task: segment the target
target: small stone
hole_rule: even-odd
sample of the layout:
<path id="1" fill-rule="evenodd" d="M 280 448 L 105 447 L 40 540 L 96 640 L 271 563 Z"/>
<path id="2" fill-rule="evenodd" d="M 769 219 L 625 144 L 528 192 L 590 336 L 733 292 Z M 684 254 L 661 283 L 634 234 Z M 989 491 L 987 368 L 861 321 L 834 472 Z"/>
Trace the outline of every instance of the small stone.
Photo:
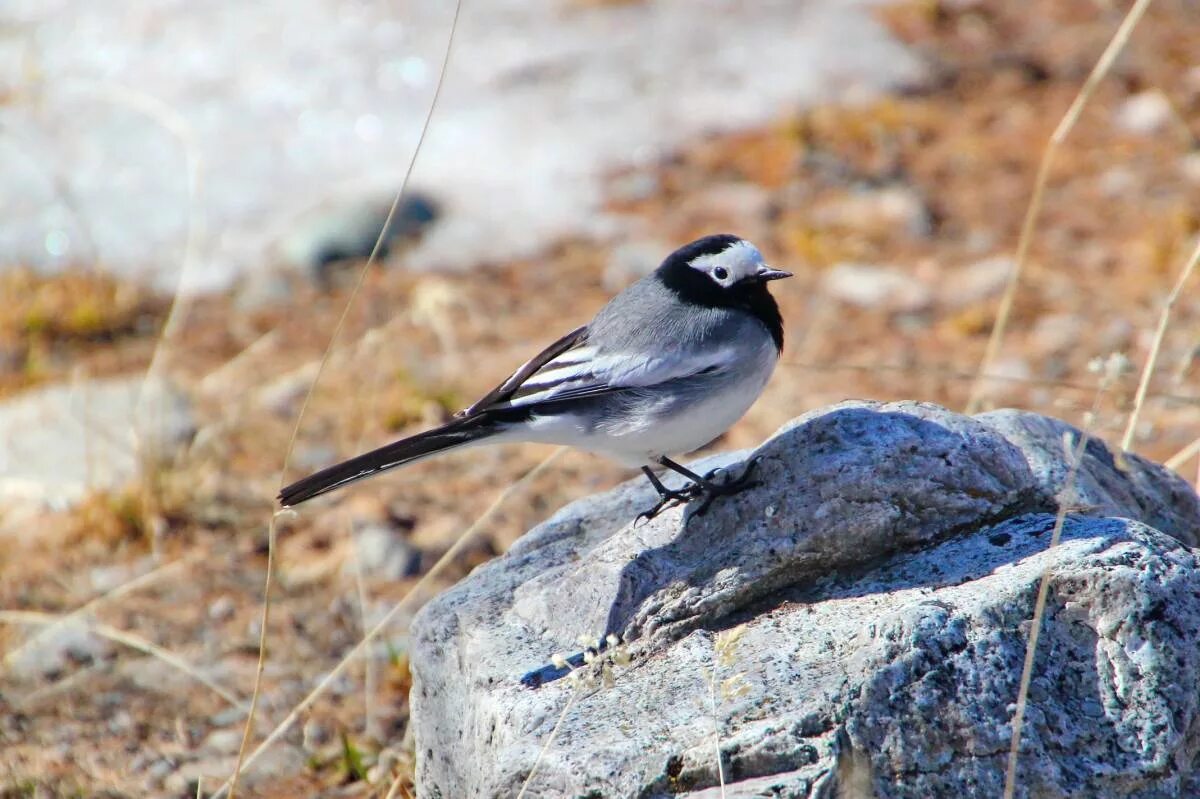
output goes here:
<path id="1" fill-rule="evenodd" d="M 209 719 L 209 723 L 214 727 L 224 727 L 230 725 L 243 719 L 245 715 L 243 711 L 236 707 L 228 707 L 213 714 Z"/>
<path id="2" fill-rule="evenodd" d="M 93 567 L 87 572 L 92 591 L 98 594 L 106 593 L 129 581 L 140 570 L 137 564 L 116 563 L 111 565 Z"/>
<path id="3" fill-rule="evenodd" d="M 932 293 L 928 287 L 907 273 L 897 268 L 855 263 L 841 263 L 834 266 L 825 274 L 822 285 L 826 293 L 835 299 L 861 308 L 901 313 L 912 313 L 927 309 L 932 301 Z"/>
<path id="4" fill-rule="evenodd" d="M 1168 98 L 1159 90 L 1148 90 L 1129 97 L 1115 111 L 1115 124 L 1125 132 L 1137 135 L 1149 135 L 1159 132 L 1169 123 L 1174 113 Z"/>
<path id="5" fill-rule="evenodd" d="M 939 299 L 942 304 L 952 308 L 963 308 L 979 302 L 992 299 L 1002 294 L 1015 265 L 1014 260 L 1007 256 L 997 256 L 981 260 L 951 271 L 944 279 L 939 289 Z"/>
<path id="6" fill-rule="evenodd" d="M 418 573 L 421 561 L 421 551 L 406 540 L 403 534 L 388 525 L 379 523 L 368 523 L 355 528 L 355 545 L 360 567 L 367 578 L 395 581 Z M 354 564 L 349 558 L 342 569 L 347 576 L 353 575 Z"/>
<path id="7" fill-rule="evenodd" d="M 32 638 L 8 664 L 9 672 L 18 679 L 33 679 L 60 675 L 74 664 L 92 663 L 108 656 L 112 650 L 112 644 L 107 640 L 91 633 L 84 619 L 72 619 L 60 624 L 35 629 Z"/>
<path id="8" fill-rule="evenodd" d="M 318 722 L 314 719 L 310 718 L 305 723 L 302 729 L 302 744 L 304 749 L 308 751 L 313 751 L 331 740 L 330 730 Z"/>
<path id="9" fill-rule="evenodd" d="M 1127 196 L 1132 192 L 1137 190 L 1138 180 L 1137 174 L 1127 166 L 1121 165 L 1116 165 L 1107 169 L 1100 175 L 1098 180 L 1101 193 L 1107 198 L 1115 199 Z"/>
<path id="10" fill-rule="evenodd" d="M 235 603 L 229 596 L 225 595 L 218 598 L 211 603 L 208 610 L 208 615 L 211 620 L 216 621 L 225 621 L 232 617 L 236 609 Z"/>
<path id="11" fill-rule="evenodd" d="M 121 709 L 111 716 L 108 721 L 108 728 L 110 733 L 119 736 L 129 731 L 134 725 L 133 719 L 129 712 Z"/>
<path id="12" fill-rule="evenodd" d="M 393 198 L 355 198 L 330 202 L 302 214 L 292 221 L 290 228 L 279 240 L 277 247 L 283 263 L 301 272 L 314 282 L 324 285 L 331 280 L 336 265 L 344 261 L 366 259 L 372 252 L 388 218 Z M 379 258 L 383 259 L 400 244 L 417 241 L 440 216 L 439 204 L 431 197 L 420 193 L 408 193 L 401 201 L 380 246 Z"/>
<path id="13" fill-rule="evenodd" d="M 1033 352 L 1043 357 L 1073 349 L 1078 345 L 1085 331 L 1085 325 L 1083 320 L 1073 314 L 1053 314 L 1040 317 L 1034 324 L 1030 332 L 1030 346 Z"/>
<path id="14" fill-rule="evenodd" d="M 204 739 L 203 747 L 212 752 L 220 754 L 235 754 L 240 747 L 243 734 L 241 730 L 231 728 L 215 730 Z"/>
<path id="15" fill-rule="evenodd" d="M 160 758 L 150 765 L 147 771 L 148 776 L 159 781 L 163 779 L 176 768 L 176 763 L 168 758 Z"/>

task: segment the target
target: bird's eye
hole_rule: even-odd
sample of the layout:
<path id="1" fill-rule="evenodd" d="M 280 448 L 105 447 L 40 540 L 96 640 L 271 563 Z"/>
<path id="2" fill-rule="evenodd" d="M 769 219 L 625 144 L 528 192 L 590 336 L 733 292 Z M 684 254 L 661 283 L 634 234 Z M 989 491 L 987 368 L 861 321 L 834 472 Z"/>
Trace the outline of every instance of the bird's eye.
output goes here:
<path id="1" fill-rule="evenodd" d="M 728 271 L 723 267 L 716 267 L 713 271 L 713 276 L 719 280 L 725 280 L 728 276 Z"/>

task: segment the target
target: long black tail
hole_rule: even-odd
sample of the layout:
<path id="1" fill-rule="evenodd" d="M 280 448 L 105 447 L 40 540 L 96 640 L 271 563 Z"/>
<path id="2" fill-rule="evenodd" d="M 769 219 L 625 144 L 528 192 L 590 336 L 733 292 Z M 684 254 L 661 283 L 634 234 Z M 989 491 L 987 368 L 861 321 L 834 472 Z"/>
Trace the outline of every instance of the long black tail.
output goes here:
<path id="1" fill-rule="evenodd" d="M 282 489 L 278 497 L 282 506 L 292 506 L 349 484 L 438 453 L 474 442 L 498 431 L 498 424 L 490 419 L 477 417 L 455 420 L 441 427 L 400 440 L 322 470 L 295 482 Z"/>

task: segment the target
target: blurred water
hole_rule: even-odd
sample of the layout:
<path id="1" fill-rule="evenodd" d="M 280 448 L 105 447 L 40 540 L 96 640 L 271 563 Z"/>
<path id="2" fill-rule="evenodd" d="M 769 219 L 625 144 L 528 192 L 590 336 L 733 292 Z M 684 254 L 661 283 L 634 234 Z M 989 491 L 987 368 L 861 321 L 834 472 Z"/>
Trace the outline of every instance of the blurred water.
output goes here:
<path id="1" fill-rule="evenodd" d="M 191 288 L 214 288 L 271 257 L 272 243 L 300 212 L 329 197 L 393 192 L 406 168 L 435 84 L 453 12 L 450 0 L 255 0 L 107 0 L 5 0 L 0 34 L 0 268 L 23 262 L 48 268 L 98 257 L 107 267 L 175 286 L 191 218 L 200 256 L 187 282 Z M 528 252 L 565 233 L 612 235 L 619 232 L 598 210 L 598 176 L 618 165 L 646 162 L 697 133 L 755 124 L 817 99 L 859 97 L 917 76 L 917 63 L 871 19 L 868 4 L 846 0 L 673 0 L 612 4 L 513 0 L 466 0 L 442 99 L 413 179 L 444 202 L 447 216 L 410 260 L 419 267 L 444 268 Z M 195 165 L 197 213 L 189 215 L 189 152 Z"/>

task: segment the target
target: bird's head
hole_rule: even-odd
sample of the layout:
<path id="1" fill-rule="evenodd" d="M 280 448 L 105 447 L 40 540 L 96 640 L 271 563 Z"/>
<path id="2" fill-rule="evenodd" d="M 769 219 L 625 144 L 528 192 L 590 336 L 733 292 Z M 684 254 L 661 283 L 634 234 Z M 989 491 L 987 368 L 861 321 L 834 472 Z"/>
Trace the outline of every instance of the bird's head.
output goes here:
<path id="1" fill-rule="evenodd" d="M 667 257 L 657 271 L 659 275 L 666 283 L 690 298 L 710 301 L 725 295 L 744 294 L 746 290 L 765 291 L 765 283 L 793 276 L 788 272 L 772 268 L 766 264 L 760 251 L 750 242 L 730 234 L 718 234 L 704 237 L 681 247 Z"/>

